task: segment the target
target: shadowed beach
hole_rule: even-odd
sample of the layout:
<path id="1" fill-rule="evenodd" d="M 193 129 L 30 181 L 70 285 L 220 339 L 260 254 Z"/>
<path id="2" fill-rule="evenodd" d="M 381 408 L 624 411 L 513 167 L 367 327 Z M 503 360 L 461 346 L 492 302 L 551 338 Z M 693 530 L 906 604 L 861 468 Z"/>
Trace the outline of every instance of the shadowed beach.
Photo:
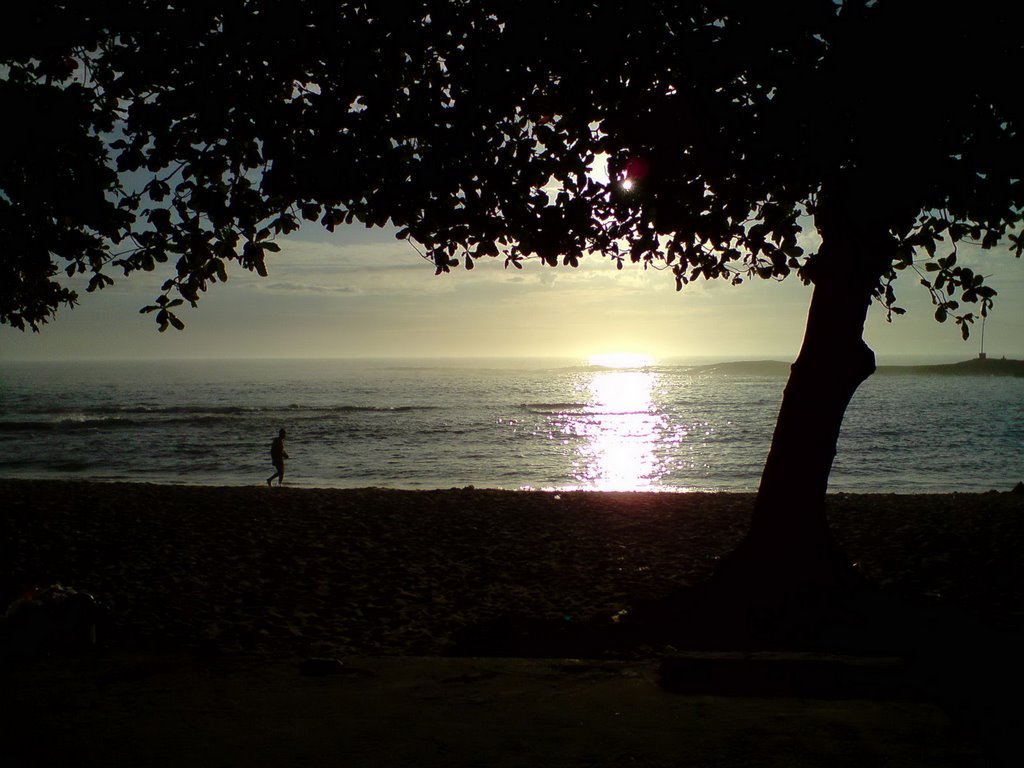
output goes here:
<path id="1" fill-rule="evenodd" d="M 250 725 L 259 721 L 281 750 L 294 738 L 306 753 L 339 727 L 350 735 L 346 753 L 323 744 L 320 755 L 378 756 L 393 719 L 419 722 L 394 729 L 390 739 L 419 733 L 387 760 L 359 764 L 399 765 L 427 728 L 445 746 L 420 764 L 474 764 L 469 757 L 510 759 L 498 737 L 552 739 L 550 715 L 575 706 L 622 709 L 630 700 L 676 736 L 652 737 L 657 728 L 634 723 L 608 756 L 643 745 L 704 764 L 710 754 L 736 765 L 721 749 L 741 749 L 736 734 L 775 728 L 782 756 L 838 727 L 902 765 L 945 765 L 973 754 L 952 721 L 927 695 L 864 703 L 865 693 L 809 695 L 807 691 L 700 691 L 672 696 L 657 685 L 658 661 L 676 649 L 644 644 L 593 662 L 451 658 L 467 628 L 518 618 L 570 625 L 609 617 L 706 579 L 746 530 L 753 497 L 740 494 L 554 493 L 457 489 L 433 491 L 314 490 L 4 481 L 0 485 L 7 598 L 30 586 L 56 583 L 93 594 L 101 607 L 96 649 L 72 654 L 40 648 L 6 660 L 26 735 L 57 727 L 71 744 L 98 728 L 120 744 L 106 764 L 128 764 L 146 752 L 154 765 L 173 765 L 154 749 L 196 717 L 213 718 L 194 733 L 201 742 L 228 738 L 258 746 Z M 837 536 L 865 576 L 884 591 L 948 608 L 960 621 L 1001 637 L 1018 636 L 1024 623 L 1024 580 L 1018 567 L 1024 529 L 1024 495 L 1017 493 L 922 495 L 833 495 L 828 510 Z M 465 718 L 482 701 L 489 716 L 526 718 L 492 741 L 450 725 L 448 715 Z M 329 718 L 332 699 L 363 737 L 338 724 L 302 734 L 282 724 L 293 716 Z M 679 744 L 701 706 L 724 740 L 716 753 L 713 735 Z M 571 740 L 544 748 L 572 764 L 589 750 Z M 780 695 L 795 708 L 769 728 Z M 207 743 L 211 764 L 236 764 Z M 6 747 L 27 765 L 23 741 Z M 604 732 L 606 713 L 584 727 Z M 805 730 L 817 717 L 829 722 L 817 730 Z M 338 667 L 303 668 L 312 659 Z M 138 736 L 139 723 L 159 732 Z M 653 753 L 638 764 L 660 764 Z"/>

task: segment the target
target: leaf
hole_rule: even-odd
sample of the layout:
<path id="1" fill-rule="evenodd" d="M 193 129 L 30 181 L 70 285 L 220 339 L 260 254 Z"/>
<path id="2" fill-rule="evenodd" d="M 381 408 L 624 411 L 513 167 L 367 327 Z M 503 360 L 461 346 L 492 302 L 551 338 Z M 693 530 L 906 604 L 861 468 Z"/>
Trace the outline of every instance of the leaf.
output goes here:
<path id="1" fill-rule="evenodd" d="M 100 273 L 95 273 L 89 281 L 87 288 L 87 292 L 91 292 L 102 289 L 108 285 L 112 285 L 114 281 L 107 275 Z"/>
<path id="2" fill-rule="evenodd" d="M 170 210 L 162 208 L 159 208 L 149 211 L 148 218 L 150 223 L 159 231 L 164 231 L 170 228 Z"/>
<path id="3" fill-rule="evenodd" d="M 158 202 L 163 200 L 170 192 L 170 188 L 165 182 L 157 180 L 153 180 L 148 186 L 148 194 L 151 200 Z"/>

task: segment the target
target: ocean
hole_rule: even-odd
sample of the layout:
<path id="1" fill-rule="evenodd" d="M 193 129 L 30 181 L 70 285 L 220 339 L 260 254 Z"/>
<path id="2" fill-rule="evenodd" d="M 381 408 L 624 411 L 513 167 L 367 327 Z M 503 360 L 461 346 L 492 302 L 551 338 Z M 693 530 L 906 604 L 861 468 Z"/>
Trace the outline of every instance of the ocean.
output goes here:
<path id="1" fill-rule="evenodd" d="M 207 361 L 7 363 L 0 370 L 0 477 L 67 479 L 215 485 L 261 485 L 272 472 L 268 446 L 281 427 L 287 430 L 287 485 L 300 487 L 479 488 L 571 490 L 756 491 L 785 383 L 786 366 L 749 365 L 731 369 L 670 365 L 618 369 L 547 360 L 521 361 L 325 360 Z M 914 493 L 1008 490 L 1024 478 L 1024 378 L 980 375 L 952 376 L 926 373 L 874 376 L 862 385 L 848 411 L 830 484 L 830 491 Z"/>

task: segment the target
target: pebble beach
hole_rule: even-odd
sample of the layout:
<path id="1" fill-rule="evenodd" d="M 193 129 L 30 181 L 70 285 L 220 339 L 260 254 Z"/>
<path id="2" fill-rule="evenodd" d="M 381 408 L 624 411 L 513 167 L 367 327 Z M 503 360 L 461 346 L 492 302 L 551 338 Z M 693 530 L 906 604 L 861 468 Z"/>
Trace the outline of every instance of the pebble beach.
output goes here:
<path id="1" fill-rule="evenodd" d="M 29 587 L 58 584 L 94 595 L 108 614 L 101 641 L 118 648 L 202 648 L 279 657 L 367 655 L 443 655 L 460 628 L 510 615 L 570 621 L 613 615 L 639 600 L 654 599 L 707 578 L 745 532 L 754 496 L 745 494 L 618 493 L 498 491 L 468 488 L 426 491 L 214 487 L 15 480 L 0 482 L 5 596 L 9 602 Z M 829 496 L 829 519 L 841 544 L 871 582 L 900 594 L 927 597 L 961 607 L 992 627 L 1018 632 L 1024 625 L 1024 575 L 1018 564 L 1024 541 L 1024 494 L 993 491 L 981 494 Z"/>
<path id="2" fill-rule="evenodd" d="M 296 489 L 0 480 L 0 561 L 7 600 L 53 584 L 92 595 L 103 609 L 96 646 L 84 652 L 35 648 L 6 656 L 0 672 L 11 714 L 0 761 L 15 768 L 42 765 L 264 768 L 291 765 L 449 768 L 453 766 L 802 766 L 926 768 L 1014 765 L 1021 723 L 1013 641 L 992 643 L 989 636 L 1018 637 L 1024 625 L 1024 578 L 1018 565 L 1024 534 L 1024 494 L 1007 492 L 936 495 L 832 495 L 828 512 L 837 537 L 869 581 L 894 594 L 948 605 L 972 643 L 952 639 L 922 664 L 895 659 L 717 654 L 673 657 L 667 647 L 620 659 L 478 657 L 453 653 L 460 630 L 513 616 L 568 623 L 612 615 L 706 579 L 745 532 L 754 496 L 743 494 L 535 492 L 457 488 L 433 491 Z M 693 691 L 667 687 L 661 658 L 702 672 Z M 856 687 L 819 690 L 822 670 L 856 682 Z M 741 686 L 698 683 L 709 670 L 731 676 Z M 811 683 L 810 690 L 792 689 L 791 673 Z"/>

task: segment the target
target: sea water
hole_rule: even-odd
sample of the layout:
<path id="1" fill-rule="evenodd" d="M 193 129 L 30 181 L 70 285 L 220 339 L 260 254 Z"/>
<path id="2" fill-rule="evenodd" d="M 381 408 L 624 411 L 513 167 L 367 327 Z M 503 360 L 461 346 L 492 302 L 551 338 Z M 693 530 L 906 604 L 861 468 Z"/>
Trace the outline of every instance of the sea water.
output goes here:
<path id="1" fill-rule="evenodd" d="M 510 489 L 704 491 L 753 491 L 757 487 L 785 384 L 786 366 L 754 366 L 731 371 L 673 364 L 620 370 L 556 361 L 277 360 L 68 363 L 6 363 L 0 370 L 0 478 L 62 478 L 226 485 L 262 484 L 271 473 L 269 443 L 281 428 L 287 429 L 287 484 L 302 487 L 382 487 L 420 489 L 472 486 Z M 1024 378 L 924 374 L 875 375 L 860 388 L 847 413 L 829 488 L 833 491 L 902 493 L 1006 490 L 1024 478 Z"/>

